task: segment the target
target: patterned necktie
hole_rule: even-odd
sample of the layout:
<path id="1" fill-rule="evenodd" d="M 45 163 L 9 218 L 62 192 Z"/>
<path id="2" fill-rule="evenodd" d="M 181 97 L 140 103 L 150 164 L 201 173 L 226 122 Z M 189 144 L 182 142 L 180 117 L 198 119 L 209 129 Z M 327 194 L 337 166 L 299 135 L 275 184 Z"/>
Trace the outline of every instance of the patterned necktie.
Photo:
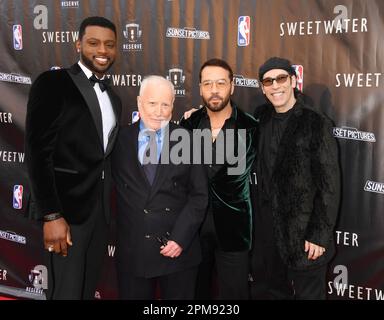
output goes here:
<path id="1" fill-rule="evenodd" d="M 156 175 L 157 166 L 158 162 L 157 151 L 157 143 L 156 139 L 158 134 L 154 131 L 149 131 L 148 129 L 145 133 L 145 134 L 148 138 L 148 142 L 144 152 L 142 162 L 144 171 L 149 182 L 152 185 Z"/>
<path id="2" fill-rule="evenodd" d="M 91 82 L 93 86 L 97 83 L 99 83 L 100 90 L 103 92 L 109 87 L 110 83 L 109 78 L 105 77 L 103 78 L 105 79 L 98 79 L 93 73 L 92 75 L 89 79 Z"/>

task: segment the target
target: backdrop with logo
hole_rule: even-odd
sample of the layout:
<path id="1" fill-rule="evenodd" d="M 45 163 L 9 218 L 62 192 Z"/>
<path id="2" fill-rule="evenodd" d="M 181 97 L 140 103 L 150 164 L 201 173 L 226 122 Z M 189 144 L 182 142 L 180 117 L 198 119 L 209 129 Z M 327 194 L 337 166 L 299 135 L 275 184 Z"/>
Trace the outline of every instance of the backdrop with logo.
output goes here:
<path id="1" fill-rule="evenodd" d="M 343 181 L 341 210 L 335 234 L 337 245 L 337 255 L 330 265 L 327 286 L 329 299 L 384 299 L 384 78 L 384 47 L 381 33 L 384 28 L 384 2 L 380 0 L 161 0 L 63 1 L 43 0 L 39 1 L 0 0 L 0 294 L 35 299 L 44 299 L 44 290 L 47 286 L 46 271 L 42 257 L 41 225 L 24 217 L 26 198 L 29 193 L 24 162 L 24 135 L 27 98 L 31 84 L 38 74 L 54 67 L 68 67 L 79 59 L 73 44 L 78 38 L 78 26 L 82 19 L 91 15 L 102 15 L 112 20 L 117 26 L 119 42 L 119 54 L 110 74 L 114 88 L 123 100 L 123 123 L 130 123 L 136 112 L 136 98 L 141 80 L 147 74 L 158 74 L 169 78 L 177 88 L 173 120 L 177 121 L 186 109 L 201 104 L 198 82 L 199 67 L 208 58 L 219 57 L 228 61 L 234 70 L 236 87 L 233 98 L 244 110 L 252 113 L 256 106 L 264 102 L 257 78 L 259 65 L 271 56 L 282 56 L 290 59 L 297 69 L 300 89 L 312 98 L 314 104 L 335 121 L 334 134 L 340 146 Z M 110 241 L 105 256 L 105 266 L 96 296 L 102 299 L 116 299 L 116 284 L 114 264 L 115 247 L 114 224 L 112 224 Z M 256 175 L 252 173 L 251 182 L 256 184 Z"/>

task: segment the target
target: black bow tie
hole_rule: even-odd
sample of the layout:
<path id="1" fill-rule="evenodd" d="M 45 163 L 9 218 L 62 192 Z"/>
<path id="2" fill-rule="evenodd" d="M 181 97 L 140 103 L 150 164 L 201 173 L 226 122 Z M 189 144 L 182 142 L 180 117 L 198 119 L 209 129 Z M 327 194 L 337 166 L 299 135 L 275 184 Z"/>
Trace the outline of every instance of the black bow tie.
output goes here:
<path id="1" fill-rule="evenodd" d="M 105 77 L 102 80 L 97 78 L 93 73 L 92 75 L 89 79 L 91 82 L 93 86 L 94 86 L 96 82 L 99 83 L 100 90 L 103 92 L 107 89 L 110 84 L 109 78 Z"/>

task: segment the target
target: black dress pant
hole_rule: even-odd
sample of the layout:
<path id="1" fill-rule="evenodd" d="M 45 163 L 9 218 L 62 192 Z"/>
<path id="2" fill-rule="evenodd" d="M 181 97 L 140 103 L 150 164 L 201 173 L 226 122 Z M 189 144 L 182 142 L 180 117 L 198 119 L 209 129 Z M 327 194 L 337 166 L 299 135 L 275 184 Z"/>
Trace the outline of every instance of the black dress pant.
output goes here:
<path id="1" fill-rule="evenodd" d="M 306 300 L 324 300 L 326 297 L 326 277 L 327 265 L 324 265 L 306 270 L 294 270 L 287 267 L 283 262 L 275 245 L 263 246 L 258 245 L 253 249 L 252 266 L 252 274 L 253 280 L 251 288 L 251 299 L 291 300 L 289 299 Z"/>
<path id="2" fill-rule="evenodd" d="M 96 287 L 98 282 L 103 263 L 104 258 L 107 251 L 107 246 L 109 227 L 105 220 L 102 210 L 97 210 L 86 222 L 80 225 L 70 225 L 70 229 L 73 245 L 68 247 L 68 255 L 64 257 L 54 253 L 45 252 L 48 269 L 48 287 L 47 298 L 57 300 L 69 300 L 94 299 Z"/>
<path id="3" fill-rule="evenodd" d="M 152 300 L 156 299 L 169 300 L 191 300 L 194 298 L 195 282 L 196 284 L 197 267 L 193 267 L 188 269 L 165 275 L 151 278 L 137 277 L 131 275 L 130 271 L 118 267 L 118 275 L 119 297 L 120 299 L 129 300 Z"/>
<path id="4" fill-rule="evenodd" d="M 202 261 L 199 267 L 196 288 L 196 293 L 195 298 L 201 300 L 222 299 L 245 300 L 249 299 L 249 287 L 248 283 L 249 265 L 249 251 L 229 252 L 223 251 L 219 246 L 215 230 L 212 213 L 208 212 L 200 233 L 200 239 L 202 251 Z"/>
<path id="5" fill-rule="evenodd" d="M 327 265 L 322 266 L 300 271 L 296 271 L 288 268 L 282 260 L 278 249 L 275 243 L 273 228 L 272 209 L 269 201 L 260 201 L 258 209 L 254 211 L 254 234 L 251 263 L 253 281 L 251 285 L 251 299 L 277 299 L 281 300 L 290 299 L 312 299 L 321 300 L 326 298 L 326 275 Z"/>

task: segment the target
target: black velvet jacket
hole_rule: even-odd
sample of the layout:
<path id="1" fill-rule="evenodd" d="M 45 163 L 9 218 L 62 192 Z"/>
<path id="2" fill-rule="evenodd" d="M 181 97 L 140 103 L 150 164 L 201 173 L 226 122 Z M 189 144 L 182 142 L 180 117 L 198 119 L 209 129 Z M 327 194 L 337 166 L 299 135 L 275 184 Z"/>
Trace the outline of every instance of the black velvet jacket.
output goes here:
<path id="1" fill-rule="evenodd" d="M 231 102 L 233 109 L 232 116 L 235 129 L 246 129 L 246 167 L 243 173 L 236 175 L 228 175 L 227 170 L 231 166 L 226 161 L 214 177 L 209 180 L 209 198 L 214 220 L 216 232 L 221 249 L 225 251 L 238 251 L 249 250 L 251 246 L 252 234 L 252 211 L 251 207 L 249 178 L 250 170 L 256 154 L 254 139 L 257 123 L 253 117 L 237 108 L 235 104 Z M 183 119 L 180 124 L 189 130 L 200 129 L 202 120 L 206 115 L 206 109 L 202 108 L 195 112 L 186 120 Z M 240 142 L 235 137 L 235 150 L 237 149 L 236 144 Z"/>
<path id="2" fill-rule="evenodd" d="M 286 128 L 281 139 L 275 163 L 272 169 L 271 188 L 273 223 L 276 242 L 283 261 L 290 267 L 296 269 L 308 268 L 326 263 L 334 254 L 333 234 L 338 211 L 340 194 L 340 174 L 337 144 L 332 134 L 332 125 L 330 120 L 298 100 L 294 107 L 293 113 L 288 120 Z M 255 117 L 259 122 L 259 141 L 263 141 L 263 130 L 271 117 L 273 108 L 270 104 L 262 106 L 256 110 Z M 316 260 L 307 260 L 308 253 L 304 252 L 304 244 L 305 240 L 326 248 L 326 253 Z M 260 157 L 257 157 L 256 170 L 259 181 L 263 173 L 260 169 Z M 257 150 L 261 152 L 260 142 Z M 259 188 L 259 193 L 264 191 Z"/>
<path id="3" fill-rule="evenodd" d="M 110 216 L 110 207 L 109 203 L 111 183 L 110 154 L 118 131 L 118 125 L 111 131 L 107 148 L 104 153 L 101 113 L 97 97 L 92 85 L 77 63 L 70 68 L 44 72 L 34 81 L 30 91 L 26 119 L 25 153 L 28 175 L 32 195 L 27 212 L 33 219 L 41 219 L 44 215 L 59 211 L 69 223 L 74 224 L 82 223 L 96 210 L 102 210 L 108 221 Z M 108 94 L 118 123 L 121 113 L 121 101 L 109 87 Z"/>

